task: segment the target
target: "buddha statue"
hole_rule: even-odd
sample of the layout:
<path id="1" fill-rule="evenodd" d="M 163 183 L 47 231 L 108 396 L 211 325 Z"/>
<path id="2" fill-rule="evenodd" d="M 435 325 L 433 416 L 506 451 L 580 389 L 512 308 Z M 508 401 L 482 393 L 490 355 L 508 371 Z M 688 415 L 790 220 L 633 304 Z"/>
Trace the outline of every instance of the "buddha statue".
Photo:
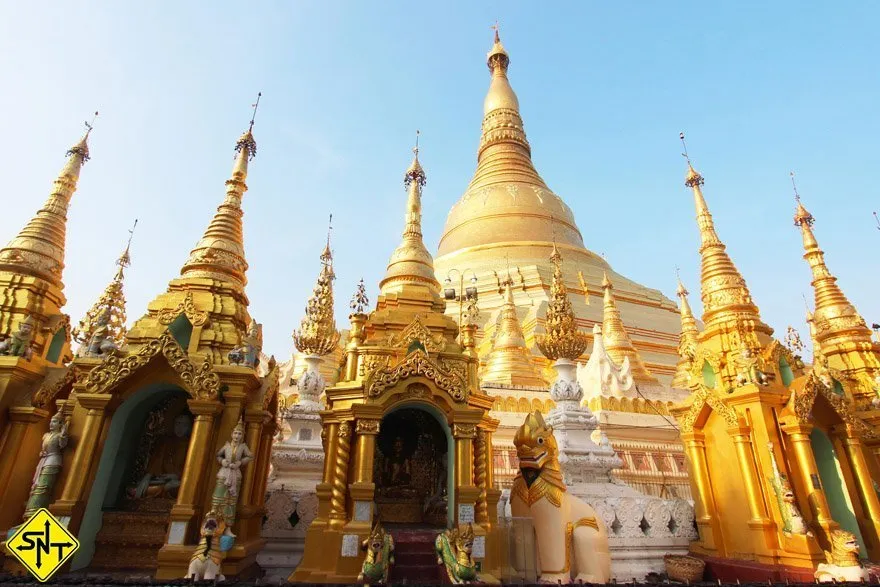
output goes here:
<path id="1" fill-rule="evenodd" d="M 397 436 L 393 441 L 391 454 L 387 456 L 385 460 L 384 483 L 385 487 L 405 487 L 409 486 L 412 476 L 412 469 L 411 458 L 405 455 L 405 445 L 404 440 L 401 436 Z"/>
<path id="2" fill-rule="evenodd" d="M 192 426 L 192 417 L 186 413 L 181 413 L 174 419 L 172 431 L 158 440 L 153 448 L 148 470 L 134 487 L 129 488 L 128 493 L 131 499 L 157 498 L 176 499 L 187 453 Z"/>

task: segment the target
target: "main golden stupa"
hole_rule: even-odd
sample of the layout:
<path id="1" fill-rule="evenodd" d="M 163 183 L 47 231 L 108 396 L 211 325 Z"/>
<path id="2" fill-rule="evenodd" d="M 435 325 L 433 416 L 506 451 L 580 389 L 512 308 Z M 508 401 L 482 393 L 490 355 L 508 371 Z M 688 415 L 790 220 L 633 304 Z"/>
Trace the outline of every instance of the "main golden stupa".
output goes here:
<path id="1" fill-rule="evenodd" d="M 466 274 L 466 279 L 476 278 L 480 315 L 477 322 L 488 339 L 494 336 L 494 320 L 505 301 L 501 284 L 510 275 L 514 283 L 512 288 L 527 344 L 537 367 L 542 370 L 548 365 L 534 347 L 535 334 L 542 330 L 553 268 L 550 259 L 554 241 L 565 259 L 565 280 L 580 327 L 588 331 L 593 324 L 602 322 L 603 274 L 607 275 L 613 286 L 624 324 L 650 372 L 667 384 L 671 381 L 678 359 L 677 348 L 680 324 L 677 305 L 657 290 L 643 286 L 615 272 L 602 257 L 587 249 L 570 207 L 550 189 L 534 167 L 517 97 L 508 78 L 509 57 L 496 31 L 495 41 L 486 58 L 492 79 L 484 102 L 484 115 L 475 173 L 463 195 L 450 210 L 435 259 L 436 277 L 457 286 L 458 272 Z M 456 304 L 449 304 L 448 313 L 458 312 Z"/>

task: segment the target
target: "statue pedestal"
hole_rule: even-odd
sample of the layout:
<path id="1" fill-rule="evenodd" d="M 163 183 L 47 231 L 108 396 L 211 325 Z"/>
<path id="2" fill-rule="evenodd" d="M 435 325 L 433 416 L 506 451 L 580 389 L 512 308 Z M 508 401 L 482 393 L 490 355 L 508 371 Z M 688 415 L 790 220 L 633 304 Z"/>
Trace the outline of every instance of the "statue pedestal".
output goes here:
<path id="1" fill-rule="evenodd" d="M 318 500 L 315 489 L 317 484 L 321 482 L 324 458 L 321 437 L 321 422 L 319 411 L 323 408 L 316 402 L 301 402 L 286 410 L 282 417 L 282 438 L 274 442 L 272 452 L 272 465 L 266 499 L 266 520 L 261 531 L 266 544 L 257 557 L 257 562 L 264 569 L 266 581 L 286 580 L 299 563 L 303 555 L 306 531 L 317 514 Z"/>
<path id="2" fill-rule="evenodd" d="M 587 406 L 581 406 L 583 391 L 575 376 L 575 365 L 560 359 L 555 365 L 558 376 L 549 393 L 558 406 L 547 414 L 544 421 L 553 427 L 559 450 L 559 459 L 568 491 L 592 506 L 603 521 L 608 533 L 612 565 L 612 579 L 619 582 L 640 581 L 650 572 L 665 573 L 664 554 L 687 554 L 690 541 L 696 538 L 693 506 L 683 499 L 667 499 L 646 495 L 627 485 L 612 479 L 611 470 L 622 466 L 621 460 L 603 435 L 596 433 L 599 429 L 597 419 Z"/>

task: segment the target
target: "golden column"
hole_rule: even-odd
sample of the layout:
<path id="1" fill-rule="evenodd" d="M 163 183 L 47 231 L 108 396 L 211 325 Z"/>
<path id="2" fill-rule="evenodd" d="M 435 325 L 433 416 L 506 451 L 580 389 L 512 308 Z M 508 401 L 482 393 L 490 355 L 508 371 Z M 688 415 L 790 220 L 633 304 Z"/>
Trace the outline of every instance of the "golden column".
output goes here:
<path id="1" fill-rule="evenodd" d="M 815 522 L 824 532 L 826 536 L 830 536 L 830 531 L 839 526 L 832 518 L 826 496 L 820 482 L 818 470 L 811 444 L 810 435 L 813 429 L 813 425 L 799 422 L 784 425 L 781 427 L 788 437 L 794 454 L 796 464 L 804 486 L 804 490 L 815 518 Z"/>
<path id="2" fill-rule="evenodd" d="M 246 470 L 241 472 L 243 479 L 240 497 L 241 503 L 245 510 L 251 505 L 256 480 L 252 472 L 256 470 L 257 462 L 261 445 L 261 436 L 262 424 L 265 413 L 263 409 L 245 409 L 244 418 L 246 425 L 246 443 L 251 449 L 255 457 L 251 462 L 246 465 Z"/>
<path id="3" fill-rule="evenodd" d="M 761 483 L 756 470 L 755 455 L 751 439 L 751 427 L 742 421 L 737 425 L 728 428 L 728 434 L 732 437 L 735 447 L 743 482 L 745 487 L 747 500 L 751 517 L 747 524 L 753 532 L 758 534 L 760 538 L 755 544 L 756 551 L 760 553 L 766 552 L 771 545 L 775 535 L 776 527 L 774 523 L 768 516 L 765 505 Z"/>
<path id="4" fill-rule="evenodd" d="M 9 483 L 13 479 L 28 479 L 36 468 L 39 450 L 35 450 L 32 455 L 22 454 L 20 450 L 29 434 L 40 443 L 40 438 L 36 433 L 45 432 L 49 411 L 31 406 L 14 406 L 9 409 L 9 422 L 7 426 L 3 448 L 4 453 L 18 457 L 2 459 L 3 468 L 0 472 L 0 530 L 5 530 L 19 524 L 23 503 L 28 500 L 29 483 Z M 35 444 L 35 448 L 41 445 Z"/>
<path id="5" fill-rule="evenodd" d="M 171 511 L 167 544 L 184 544 L 191 523 L 194 519 L 198 524 L 199 504 L 197 498 L 200 478 L 206 477 L 205 470 L 210 471 L 210 459 L 213 447 L 212 441 L 215 417 L 223 410 L 223 404 L 216 400 L 191 399 L 187 402 L 191 413 L 195 416 L 177 499 Z"/>
<path id="6" fill-rule="evenodd" d="M 347 487 L 347 482 L 351 443 L 351 424 L 347 422 L 342 422 L 338 425 L 336 450 L 333 460 L 333 471 L 331 484 L 330 507 L 330 528 L 340 529 L 344 526 L 347 519 L 346 499 L 348 494 Z M 325 454 L 325 459 L 329 458 Z"/>
<path id="7" fill-rule="evenodd" d="M 488 477 L 488 458 L 487 451 L 486 432 L 479 428 L 476 433 L 475 443 L 476 453 L 474 463 L 474 481 L 479 491 L 475 507 L 475 522 L 485 525 L 489 522 L 487 499 Z"/>
<path id="8" fill-rule="evenodd" d="M 354 504 L 352 523 L 362 525 L 362 530 L 369 530 L 372 519 L 375 485 L 373 477 L 374 458 L 376 446 L 376 441 L 380 428 L 380 420 L 375 418 L 358 417 L 355 425 L 356 437 L 356 444 L 353 471 L 354 475 L 353 481 L 349 486 L 349 493 Z"/>
<path id="9" fill-rule="evenodd" d="M 455 458 L 456 506 L 455 519 L 458 524 L 473 522 L 475 517 L 475 505 L 480 494 L 480 489 L 474 485 L 474 461 L 473 440 L 476 434 L 476 424 L 470 423 L 453 423 L 453 436 L 455 440 Z"/>
<path id="10" fill-rule="evenodd" d="M 856 432 L 847 424 L 840 432 L 849 462 L 854 474 L 865 517 L 859 520 L 862 530 L 868 530 L 872 539 L 867 541 L 870 558 L 874 559 L 880 555 L 880 500 L 875 489 L 870 470 L 864 454 L 862 444 Z"/>
<path id="11" fill-rule="evenodd" d="M 700 541 L 705 549 L 716 552 L 718 556 L 725 556 L 725 550 L 716 511 L 713 491 L 706 457 L 705 434 L 701 431 L 690 431 L 680 433 L 690 465 L 690 474 L 693 484 L 697 490 L 695 505 L 696 522 L 699 529 Z"/>
<path id="12" fill-rule="evenodd" d="M 319 508 L 313 526 L 326 526 L 329 519 L 330 513 L 330 498 L 332 494 L 332 489 L 335 466 L 335 457 L 337 449 L 339 424 L 335 422 L 325 423 L 322 429 L 322 442 L 324 450 L 324 466 L 321 483 L 316 485 L 316 494 L 319 500 Z"/>

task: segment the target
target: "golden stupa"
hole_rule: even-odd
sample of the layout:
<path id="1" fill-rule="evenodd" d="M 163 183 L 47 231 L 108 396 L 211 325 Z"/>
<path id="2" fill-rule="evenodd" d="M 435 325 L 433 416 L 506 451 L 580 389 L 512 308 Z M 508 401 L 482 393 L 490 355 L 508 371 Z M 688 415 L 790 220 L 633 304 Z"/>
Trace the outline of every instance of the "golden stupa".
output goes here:
<path id="1" fill-rule="evenodd" d="M 455 276 L 455 270 L 477 274 L 480 336 L 494 334 L 493 325 L 505 303 L 505 289 L 501 284 L 511 267 L 516 284 L 514 294 L 529 351 L 539 370 L 549 364 L 535 349 L 535 337 L 542 332 L 546 305 L 549 301 L 553 269 L 550 259 L 554 241 L 566 260 L 564 278 L 580 327 L 585 330 L 602 321 L 602 281 L 605 274 L 613 285 L 624 323 L 650 374 L 669 384 L 675 371 L 680 324 L 676 304 L 658 291 L 638 284 L 616 273 L 602 257 L 587 249 L 570 207 L 548 187 L 533 165 L 530 145 L 526 137 L 517 97 L 508 80 L 509 57 L 496 31 L 495 40 L 487 58 L 492 79 L 484 102 L 484 115 L 475 173 L 464 194 L 449 212 L 434 264 L 439 281 Z M 448 304 L 447 313 L 458 314 L 457 304 Z M 480 345 L 481 355 L 490 349 L 491 345 Z M 530 378 L 530 373 L 522 373 L 524 379 Z"/>

